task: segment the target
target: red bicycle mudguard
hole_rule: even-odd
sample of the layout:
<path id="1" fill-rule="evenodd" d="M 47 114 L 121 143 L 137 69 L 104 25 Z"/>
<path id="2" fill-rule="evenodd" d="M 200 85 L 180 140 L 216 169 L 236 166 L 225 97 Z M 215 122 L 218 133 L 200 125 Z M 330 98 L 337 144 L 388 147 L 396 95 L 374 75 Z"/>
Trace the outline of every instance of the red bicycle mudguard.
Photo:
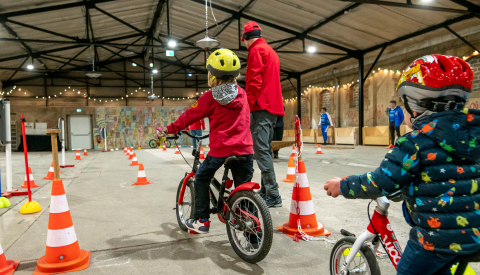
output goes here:
<path id="1" fill-rule="evenodd" d="M 246 182 L 248 183 L 244 183 L 234 189 L 230 194 L 227 200 L 228 201 L 236 192 L 244 190 L 249 190 L 260 189 L 260 185 L 258 183 L 250 182 Z"/>
<path id="2" fill-rule="evenodd" d="M 188 174 L 184 179 L 181 191 L 179 197 L 178 203 L 180 206 L 183 202 L 184 194 L 188 180 L 194 176 L 195 176 L 195 173 L 192 172 Z"/>

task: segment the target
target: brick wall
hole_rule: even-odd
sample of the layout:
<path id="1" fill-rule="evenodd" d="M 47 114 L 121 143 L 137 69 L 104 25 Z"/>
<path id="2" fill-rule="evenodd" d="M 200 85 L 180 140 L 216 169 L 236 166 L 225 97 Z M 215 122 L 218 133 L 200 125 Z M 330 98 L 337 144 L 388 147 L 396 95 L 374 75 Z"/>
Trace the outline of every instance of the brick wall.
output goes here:
<path id="1" fill-rule="evenodd" d="M 471 65 L 471 66 L 474 72 L 474 80 L 473 84 L 472 89 L 474 93 L 480 93 L 480 58 L 479 56 L 475 56 L 477 57 L 473 58 L 467 62 Z"/>

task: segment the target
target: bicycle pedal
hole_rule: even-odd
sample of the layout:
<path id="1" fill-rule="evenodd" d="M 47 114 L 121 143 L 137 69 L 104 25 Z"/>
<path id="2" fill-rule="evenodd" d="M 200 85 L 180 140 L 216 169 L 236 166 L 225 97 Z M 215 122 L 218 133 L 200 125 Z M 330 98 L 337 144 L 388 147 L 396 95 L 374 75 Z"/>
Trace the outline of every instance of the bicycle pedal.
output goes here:
<path id="1" fill-rule="evenodd" d="M 188 232 L 190 234 L 195 235 L 200 234 L 200 233 L 193 231 L 189 229 Z"/>

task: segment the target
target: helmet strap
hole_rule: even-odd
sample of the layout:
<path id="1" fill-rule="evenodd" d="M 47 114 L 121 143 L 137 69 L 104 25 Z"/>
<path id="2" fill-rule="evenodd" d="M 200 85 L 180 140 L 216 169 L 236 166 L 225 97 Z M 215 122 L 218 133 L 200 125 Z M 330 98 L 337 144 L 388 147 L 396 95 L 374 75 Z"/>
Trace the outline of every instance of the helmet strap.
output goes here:
<path id="1" fill-rule="evenodd" d="M 411 116 L 410 121 L 413 123 L 415 120 L 414 113 L 411 109 L 408 103 L 408 100 L 406 95 L 404 94 L 402 97 L 405 107 L 406 110 L 410 115 Z"/>
<path id="2" fill-rule="evenodd" d="M 210 82 L 213 82 L 215 78 L 215 76 L 212 76 L 210 80 L 212 81 Z"/>

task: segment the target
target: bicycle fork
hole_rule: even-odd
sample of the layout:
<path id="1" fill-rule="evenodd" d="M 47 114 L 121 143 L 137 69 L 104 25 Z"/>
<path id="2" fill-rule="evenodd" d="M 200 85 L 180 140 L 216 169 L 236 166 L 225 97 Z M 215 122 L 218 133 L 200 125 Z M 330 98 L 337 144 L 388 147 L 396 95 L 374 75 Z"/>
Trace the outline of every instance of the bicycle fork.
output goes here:
<path id="1" fill-rule="evenodd" d="M 360 250 L 364 242 L 372 242 L 377 235 L 372 233 L 368 231 L 366 231 L 363 233 L 358 237 L 350 250 L 345 262 L 342 267 L 341 272 L 341 274 L 348 274 L 348 266 Z M 373 245 L 373 246 L 372 250 L 374 254 L 374 256 L 379 246 L 379 242 L 378 242 Z"/>

